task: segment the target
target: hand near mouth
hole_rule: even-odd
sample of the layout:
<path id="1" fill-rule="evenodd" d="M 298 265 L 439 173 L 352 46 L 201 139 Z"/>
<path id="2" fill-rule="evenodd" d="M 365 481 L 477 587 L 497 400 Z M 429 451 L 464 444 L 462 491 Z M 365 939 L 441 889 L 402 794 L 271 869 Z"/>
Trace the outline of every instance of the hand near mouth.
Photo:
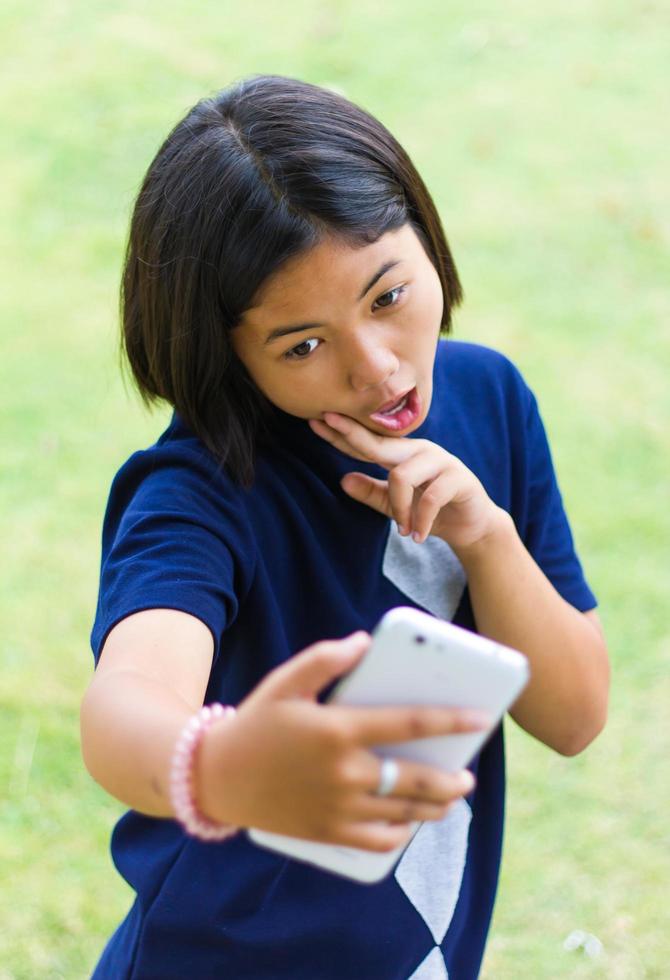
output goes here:
<path id="1" fill-rule="evenodd" d="M 429 440 L 381 435 L 371 431 L 348 416 L 327 412 L 322 420 L 309 419 L 309 425 L 315 433 L 345 454 L 359 460 L 380 465 L 389 471 L 387 480 L 379 480 L 359 472 L 348 473 L 342 478 L 341 486 L 349 496 L 396 521 L 401 535 L 411 535 L 420 544 L 431 534 L 441 538 L 456 549 L 466 549 L 479 543 L 498 527 L 502 510 L 489 498 L 477 477 L 456 457 Z"/>

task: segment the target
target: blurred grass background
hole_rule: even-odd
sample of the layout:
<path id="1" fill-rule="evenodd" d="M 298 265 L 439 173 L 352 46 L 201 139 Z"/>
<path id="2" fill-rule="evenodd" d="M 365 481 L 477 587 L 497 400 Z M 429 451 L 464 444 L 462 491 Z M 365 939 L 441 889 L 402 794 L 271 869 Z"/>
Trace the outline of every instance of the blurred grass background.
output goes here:
<path id="1" fill-rule="evenodd" d="M 123 808 L 91 781 L 79 757 L 78 705 L 93 668 L 87 641 L 96 599 L 101 519 L 111 477 L 130 452 L 155 440 L 168 414 L 147 415 L 121 383 L 116 356 L 118 278 L 129 212 L 139 181 L 165 134 L 195 101 L 240 77 L 259 72 L 289 75 L 336 88 L 380 117 L 406 147 L 434 194 L 464 283 L 467 302 L 456 318 L 455 335 L 492 345 L 515 359 L 539 397 L 576 540 L 608 634 L 614 670 L 610 721 L 605 733 L 581 757 L 564 760 L 508 725 L 509 805 L 503 873 L 483 974 L 484 978 L 659 978 L 668 976 L 670 674 L 669 589 L 670 413 L 668 137 L 664 108 L 670 59 L 670 8 L 659 1 L 584 0 L 580 4 L 465 2 L 377 0 L 237 4 L 74 0 L 6 0 L 0 13 L 2 161 L 0 238 L 4 259 L 1 311 L 0 405 L 1 665 L 0 677 L 1 813 L 0 980 L 86 977 L 131 900 L 108 855 L 109 833 Z M 563 949 L 573 929 L 598 936 L 601 955 Z"/>

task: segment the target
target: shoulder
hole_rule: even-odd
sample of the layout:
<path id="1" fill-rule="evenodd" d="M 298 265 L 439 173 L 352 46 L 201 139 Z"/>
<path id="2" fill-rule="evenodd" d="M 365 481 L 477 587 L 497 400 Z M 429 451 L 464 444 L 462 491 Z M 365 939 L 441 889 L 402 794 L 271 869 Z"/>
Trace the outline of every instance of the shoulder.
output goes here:
<path id="1" fill-rule="evenodd" d="M 482 345 L 449 339 L 440 341 L 435 365 L 432 404 L 424 429 L 418 430 L 418 435 L 438 443 L 460 459 L 481 480 L 490 496 L 507 509 L 513 508 L 513 496 L 524 483 L 532 428 L 534 399 L 519 370 L 507 356 L 496 350 Z"/>
<path id="2" fill-rule="evenodd" d="M 153 445 L 135 452 L 125 461 L 116 474 L 112 483 L 112 493 L 127 502 L 139 491 L 158 497 L 163 493 L 175 498 L 180 490 L 199 490 L 204 493 L 215 491 L 219 493 L 224 486 L 228 495 L 235 495 L 239 492 L 231 479 L 202 442 L 174 415 L 169 425 Z"/>
<path id="3" fill-rule="evenodd" d="M 472 342 L 441 338 L 439 342 L 436 363 L 440 374 L 456 381 L 460 379 L 470 384 L 494 383 L 505 386 L 526 387 L 520 371 L 508 356 L 493 348 Z"/>
<path id="4" fill-rule="evenodd" d="M 495 349 L 479 344 L 449 339 L 440 339 L 435 365 L 434 384 L 435 393 L 449 412 L 465 411 L 471 420 L 492 420 L 492 414 L 506 417 L 511 424 L 521 424 L 527 416 L 533 400 L 533 395 L 517 366 L 506 355 Z"/>
<path id="5" fill-rule="evenodd" d="M 243 492 L 205 446 L 177 417 L 173 416 L 171 423 L 154 444 L 132 454 L 120 468 L 112 480 L 105 516 L 105 527 L 110 531 L 139 518 L 182 516 L 194 522 L 214 529 L 229 525 L 240 531 L 245 524 Z"/>

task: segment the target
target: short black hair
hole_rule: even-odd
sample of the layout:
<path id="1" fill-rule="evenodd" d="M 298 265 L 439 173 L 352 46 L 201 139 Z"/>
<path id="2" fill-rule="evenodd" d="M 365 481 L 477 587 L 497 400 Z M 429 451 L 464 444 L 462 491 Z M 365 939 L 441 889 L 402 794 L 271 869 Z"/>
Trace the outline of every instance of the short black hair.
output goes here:
<path id="1" fill-rule="evenodd" d="M 253 75 L 199 101 L 171 131 L 147 171 L 133 209 L 121 288 L 122 348 L 145 403 L 164 398 L 238 482 L 248 489 L 253 483 L 256 439 L 269 405 L 234 352 L 229 335 L 266 281 L 286 261 L 318 244 L 325 236 L 334 236 L 355 247 L 373 243 L 385 233 L 411 223 L 440 279 L 444 298 L 442 332 L 449 332 L 452 308 L 462 300 L 461 286 L 434 202 L 406 152 L 377 119 L 336 92 L 303 81 L 275 75 Z"/>

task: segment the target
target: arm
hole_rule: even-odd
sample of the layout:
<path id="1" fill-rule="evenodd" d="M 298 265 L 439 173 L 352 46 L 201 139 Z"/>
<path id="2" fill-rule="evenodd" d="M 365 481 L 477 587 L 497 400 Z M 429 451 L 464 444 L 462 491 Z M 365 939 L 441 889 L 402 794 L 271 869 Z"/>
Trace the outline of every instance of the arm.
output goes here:
<path id="1" fill-rule="evenodd" d="M 103 647 L 96 670 L 81 704 L 80 721 L 82 757 L 91 776 L 112 795 L 129 806 L 150 816 L 167 817 L 172 815 L 168 788 L 171 757 L 179 733 L 190 717 L 202 706 L 213 655 L 213 640 L 208 628 L 194 616 L 168 609 L 151 609 L 129 616 L 112 629 Z"/>
<path id="2" fill-rule="evenodd" d="M 581 613 L 563 599 L 546 577 L 522 543 L 508 514 L 501 510 L 492 530 L 486 537 L 470 547 L 455 549 L 466 571 L 472 606 L 478 629 L 482 634 L 522 651 L 530 661 L 530 682 L 510 712 L 522 728 L 562 754 L 573 755 L 585 748 L 603 728 L 606 719 L 609 682 L 609 665 L 605 641 L 596 611 Z"/>
<path id="3" fill-rule="evenodd" d="M 254 827 L 303 838 L 385 851 L 406 842 L 412 820 L 442 819 L 453 800 L 471 791 L 473 778 L 467 773 L 449 774 L 422 764 L 401 761 L 397 787 L 390 796 L 376 797 L 380 763 L 369 747 L 382 743 L 480 729 L 483 723 L 462 712 L 443 708 L 353 708 L 318 704 L 317 693 L 356 664 L 372 639 L 361 632 L 345 639 L 317 642 L 269 673 L 240 704 L 234 718 L 217 721 L 205 733 L 194 762 L 196 806 L 208 818 L 238 827 Z M 169 775 L 174 745 L 185 723 L 202 705 L 211 668 L 214 642 L 208 628 L 194 616 L 168 609 L 155 609 L 131 615 L 112 628 L 81 706 L 81 739 L 83 759 L 91 775 L 113 796 L 142 813 L 158 817 L 173 817 L 169 794 Z"/>
<path id="4" fill-rule="evenodd" d="M 309 420 L 313 431 L 352 457 L 377 463 L 389 470 L 387 481 L 357 472 L 348 473 L 340 483 L 348 495 L 397 521 L 401 535 L 414 532 L 415 541 L 422 543 L 430 533 L 450 544 L 464 566 L 478 631 L 524 653 L 530 661 L 531 681 L 510 713 L 525 730 L 562 754 L 573 755 L 585 748 L 605 723 L 609 678 L 607 651 L 596 613 L 582 614 L 561 597 L 522 543 L 510 516 L 489 498 L 479 480 L 459 459 L 428 440 L 385 437 L 369 431 L 351 418 L 327 412 L 324 420 Z"/>

